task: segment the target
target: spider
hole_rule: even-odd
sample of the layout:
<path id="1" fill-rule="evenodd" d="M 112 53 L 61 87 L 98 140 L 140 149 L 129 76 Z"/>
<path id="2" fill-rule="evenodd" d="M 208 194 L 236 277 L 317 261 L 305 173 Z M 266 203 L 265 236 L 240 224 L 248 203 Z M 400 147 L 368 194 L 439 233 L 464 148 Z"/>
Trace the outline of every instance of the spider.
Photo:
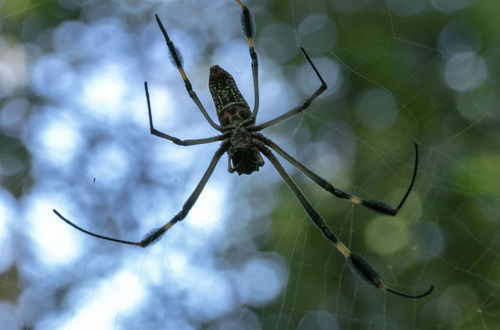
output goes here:
<path id="1" fill-rule="evenodd" d="M 254 26 L 252 14 L 242 1 L 235 0 L 242 10 L 241 21 L 243 32 L 247 40 L 251 61 L 254 92 L 254 105 L 252 111 L 240 92 L 233 77 L 218 65 L 211 66 L 209 77 L 209 89 L 215 105 L 218 119 L 220 124 L 216 124 L 211 118 L 197 96 L 184 70 L 180 51 L 175 47 L 159 17 L 155 15 L 156 21 L 166 42 L 172 62 L 178 70 L 184 82 L 187 92 L 209 124 L 222 134 L 207 138 L 182 140 L 157 130 L 153 124 L 151 105 L 147 81 L 144 84 L 151 134 L 170 141 L 180 146 L 189 146 L 222 141 L 201 179 L 179 212 L 165 224 L 151 231 L 141 241 L 129 241 L 96 234 L 80 227 L 63 216 L 56 209 L 52 210 L 60 219 L 83 233 L 102 239 L 145 248 L 157 240 L 176 223 L 184 219 L 197 200 L 223 154 L 228 153 L 228 169 L 229 173 L 250 174 L 259 170 L 264 164 L 263 156 L 269 160 L 305 210 L 310 219 L 319 229 L 324 236 L 346 259 L 351 270 L 363 280 L 381 290 L 408 298 L 421 298 L 431 293 L 433 289 L 432 284 L 426 292 L 416 295 L 411 295 L 394 290 L 383 283 L 379 274 L 361 256 L 350 251 L 348 247 L 341 242 L 328 226 L 284 169 L 272 150 L 294 166 L 321 187 L 338 198 L 348 200 L 352 203 L 361 205 L 376 212 L 392 216 L 397 214 L 405 202 L 415 182 L 418 164 L 418 147 L 415 143 L 415 157 L 413 173 L 409 186 L 398 206 L 394 208 L 382 202 L 362 199 L 337 188 L 307 168 L 272 141 L 258 132 L 308 109 L 311 104 L 328 86 L 305 50 L 299 48 L 321 84 L 302 104 L 273 119 L 258 125 L 255 124 L 259 108 L 258 61 L 254 45 Z"/>

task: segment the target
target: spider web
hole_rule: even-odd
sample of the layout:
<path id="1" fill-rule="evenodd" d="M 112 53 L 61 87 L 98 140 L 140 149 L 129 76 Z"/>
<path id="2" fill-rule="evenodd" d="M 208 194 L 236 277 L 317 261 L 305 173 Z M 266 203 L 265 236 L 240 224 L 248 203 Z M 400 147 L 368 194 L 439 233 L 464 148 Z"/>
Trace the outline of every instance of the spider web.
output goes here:
<path id="1" fill-rule="evenodd" d="M 239 30 L 240 7 L 231 1 L 116 2 L 112 1 L 42 1 L 34 3 L 6 0 L 0 4 L 0 104 L 2 189 L 0 193 L 0 321 L 3 329 L 192 329 L 196 328 L 335 329 L 497 328 L 499 324 L 498 181 L 500 165 L 499 151 L 499 5 L 494 1 L 297 1 L 246 1 L 256 19 L 256 43 L 260 64 L 261 107 L 258 122 L 269 120 L 300 103 L 320 84 L 296 47 L 305 47 L 330 88 L 305 112 L 262 132 L 308 167 L 338 187 L 359 196 L 397 205 L 409 182 L 414 161 L 413 143 L 419 143 L 420 158 L 416 186 L 397 217 L 381 216 L 328 194 L 282 160 L 283 165 L 341 240 L 375 267 L 388 287 L 411 294 L 423 292 L 433 283 L 434 293 L 419 300 L 409 300 L 381 292 L 355 278 L 338 252 L 322 237 L 269 162 L 257 173 L 247 176 L 229 175 L 224 156 L 188 218 L 173 227 L 157 244 L 145 250 L 98 240 L 73 230 L 52 213 L 53 207 L 86 229 L 132 241 L 175 215 L 200 179 L 216 149 L 216 144 L 183 148 L 149 135 L 143 81 L 148 80 L 156 128 L 180 138 L 198 138 L 216 135 L 189 99 L 178 73 L 170 63 L 163 39 L 152 17 L 157 12 L 183 56 L 185 69 L 203 104 L 213 114 L 212 102 L 206 85 L 209 65 L 218 64 L 233 74 L 248 103 L 253 104 L 253 89 L 247 45 Z"/>

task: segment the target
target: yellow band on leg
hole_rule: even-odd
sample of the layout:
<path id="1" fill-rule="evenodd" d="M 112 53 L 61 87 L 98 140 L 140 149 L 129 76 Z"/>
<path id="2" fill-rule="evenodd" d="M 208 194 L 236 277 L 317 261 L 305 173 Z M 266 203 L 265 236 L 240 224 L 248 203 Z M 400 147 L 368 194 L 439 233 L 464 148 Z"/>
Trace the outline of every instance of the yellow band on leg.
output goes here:
<path id="1" fill-rule="evenodd" d="M 349 199 L 352 203 L 357 204 L 361 204 L 362 202 L 360 198 L 356 197 L 352 196 L 354 197 L 352 197 Z"/>
<path id="2" fill-rule="evenodd" d="M 335 244 L 336 248 L 344 255 L 344 257 L 348 258 L 351 254 L 351 251 L 341 242 L 337 242 L 339 243 Z"/>

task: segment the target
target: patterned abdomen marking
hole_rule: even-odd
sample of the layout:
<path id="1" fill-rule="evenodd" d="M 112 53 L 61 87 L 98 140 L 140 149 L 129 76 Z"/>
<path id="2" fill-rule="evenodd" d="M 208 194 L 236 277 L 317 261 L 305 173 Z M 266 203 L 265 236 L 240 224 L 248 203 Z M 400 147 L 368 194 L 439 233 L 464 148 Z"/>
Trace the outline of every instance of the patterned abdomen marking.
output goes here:
<path id="1" fill-rule="evenodd" d="M 250 118 L 251 112 L 247 103 L 238 88 L 233 77 L 226 71 L 217 65 L 215 65 L 210 68 L 209 84 L 209 89 L 216 107 L 218 119 L 221 125 L 224 126 L 232 125 L 240 121 Z"/>

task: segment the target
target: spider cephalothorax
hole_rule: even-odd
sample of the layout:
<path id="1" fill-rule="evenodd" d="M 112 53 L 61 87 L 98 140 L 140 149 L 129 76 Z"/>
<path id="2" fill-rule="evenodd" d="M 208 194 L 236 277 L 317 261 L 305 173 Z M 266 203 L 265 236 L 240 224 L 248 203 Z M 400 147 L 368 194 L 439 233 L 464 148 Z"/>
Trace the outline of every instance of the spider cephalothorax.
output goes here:
<path id="1" fill-rule="evenodd" d="M 264 161 L 258 149 L 255 144 L 254 138 L 250 132 L 244 127 L 239 127 L 239 126 L 231 130 L 230 134 L 230 144 L 227 151 L 231 164 L 229 164 L 229 172 L 232 172 L 236 171 L 239 175 L 244 174 L 250 174 L 253 172 L 258 171 L 260 167 L 264 165 Z"/>
<path id="2" fill-rule="evenodd" d="M 102 235 L 83 229 L 61 215 L 58 211 L 54 211 L 59 218 L 75 228 L 89 235 L 110 241 L 141 247 L 145 247 L 157 240 L 176 223 L 184 219 L 199 197 L 223 154 L 227 152 L 229 157 L 229 171 L 240 174 L 249 174 L 258 170 L 264 163 L 262 155 L 269 160 L 300 203 L 313 223 L 317 226 L 323 235 L 346 259 L 349 266 L 360 278 L 381 290 L 409 298 L 420 298 L 429 294 L 433 289 L 433 285 L 424 293 L 417 295 L 410 295 L 396 291 L 385 285 L 376 271 L 358 255 L 350 251 L 333 232 L 322 217 L 314 208 L 294 181 L 285 170 L 272 151 L 278 154 L 325 190 L 340 199 L 346 199 L 353 203 L 386 215 L 395 216 L 404 204 L 412 188 L 416 178 L 418 161 L 418 149 L 415 143 L 415 160 L 413 174 L 409 187 L 397 207 L 376 201 L 365 200 L 337 188 L 307 168 L 272 141 L 258 132 L 282 121 L 307 109 L 311 104 L 328 86 L 304 49 L 300 48 L 308 63 L 315 73 L 321 84 L 302 104 L 271 120 L 255 126 L 259 105 L 258 62 L 253 39 L 254 28 L 251 13 L 241 0 L 235 0 L 242 9 L 242 28 L 247 39 L 251 62 L 254 91 L 254 106 L 252 112 L 238 88 L 232 76 L 217 65 L 210 67 L 209 88 L 215 104 L 220 125 L 216 124 L 209 115 L 194 91 L 182 65 L 182 56 L 169 37 L 158 16 L 156 20 L 163 34 L 173 62 L 184 81 L 187 92 L 209 124 L 223 134 L 207 138 L 184 140 L 176 138 L 154 128 L 152 117 L 150 100 L 147 83 L 144 84 L 148 109 L 150 129 L 151 134 L 168 140 L 179 145 L 186 146 L 222 141 L 200 181 L 179 212 L 167 222 L 150 232 L 140 241 L 128 241 Z"/>

